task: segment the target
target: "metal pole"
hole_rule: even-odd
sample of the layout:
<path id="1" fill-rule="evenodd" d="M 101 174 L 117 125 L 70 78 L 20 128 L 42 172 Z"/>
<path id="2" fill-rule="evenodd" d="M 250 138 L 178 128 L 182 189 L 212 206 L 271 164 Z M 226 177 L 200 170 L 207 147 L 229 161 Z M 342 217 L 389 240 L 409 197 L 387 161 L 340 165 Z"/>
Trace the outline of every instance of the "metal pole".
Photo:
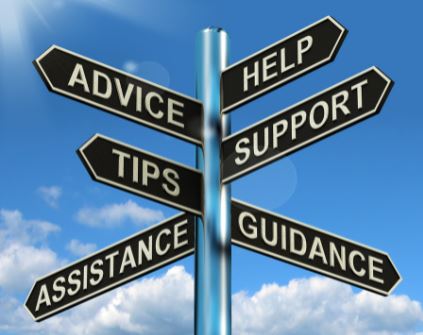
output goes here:
<path id="1" fill-rule="evenodd" d="M 202 30 L 198 35 L 196 50 L 196 70 L 197 74 L 196 87 L 196 97 L 203 102 L 204 110 L 204 141 L 203 148 L 197 148 L 197 167 L 202 169 L 204 177 L 204 213 L 203 220 L 198 219 L 196 224 L 195 297 L 195 335 L 231 335 L 231 276 L 230 201 L 230 186 L 221 185 L 220 161 L 221 157 L 221 143 L 222 137 L 228 135 L 230 131 L 230 121 L 229 116 L 221 116 L 220 109 L 220 73 L 227 66 L 228 58 L 228 36 L 222 29 L 213 27 Z"/>

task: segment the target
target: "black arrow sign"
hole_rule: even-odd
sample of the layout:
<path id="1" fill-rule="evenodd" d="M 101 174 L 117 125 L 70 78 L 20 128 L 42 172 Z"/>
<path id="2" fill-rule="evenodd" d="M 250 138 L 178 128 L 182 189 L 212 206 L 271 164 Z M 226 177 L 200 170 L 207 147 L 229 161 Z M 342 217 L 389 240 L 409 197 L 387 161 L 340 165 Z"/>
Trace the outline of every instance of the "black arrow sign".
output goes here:
<path id="1" fill-rule="evenodd" d="M 36 281 L 26 301 L 25 306 L 35 320 L 40 321 L 81 303 L 173 262 L 192 254 L 194 250 L 194 216 L 186 214 L 180 214 L 176 216 L 91 255 Z"/>
<path id="2" fill-rule="evenodd" d="M 278 215 L 236 200 L 232 200 L 231 218 L 232 222 L 232 243 L 237 245 L 304 268 L 315 272 L 356 286 L 385 296 L 389 295 L 395 287 L 402 280 L 388 254 L 382 252 L 304 224 L 289 218 Z"/>
<path id="3" fill-rule="evenodd" d="M 198 145 L 202 145 L 202 120 L 203 114 L 201 102 L 192 98 L 98 62 L 54 45 L 33 62 L 49 90 L 90 105 L 135 122 L 140 123 Z"/>
<path id="4" fill-rule="evenodd" d="M 200 171 L 177 163 L 98 134 L 93 137 L 78 150 L 79 156 L 93 179 L 108 185 L 139 195 L 152 199 L 196 215 L 202 215 L 202 198 L 203 194 L 202 175 Z"/>
<path id="5" fill-rule="evenodd" d="M 335 57 L 347 33 L 346 29 L 331 17 L 327 17 L 321 20 L 266 48 L 228 67 L 222 74 L 222 112 L 227 112 L 272 90 L 319 67 L 332 61 Z"/>
<path id="6" fill-rule="evenodd" d="M 393 84 L 391 80 L 375 66 L 309 98 L 239 132 L 231 135 L 223 139 L 222 150 L 223 162 L 222 181 L 226 183 L 274 161 L 358 122 L 379 112 Z"/>

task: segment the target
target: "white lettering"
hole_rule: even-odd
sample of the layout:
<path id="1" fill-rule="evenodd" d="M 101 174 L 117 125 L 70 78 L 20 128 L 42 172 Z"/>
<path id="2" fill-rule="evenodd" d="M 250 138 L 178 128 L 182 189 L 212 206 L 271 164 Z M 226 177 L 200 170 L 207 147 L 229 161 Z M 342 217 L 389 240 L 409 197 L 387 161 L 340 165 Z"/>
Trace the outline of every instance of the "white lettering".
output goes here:
<path id="1" fill-rule="evenodd" d="M 242 158 L 241 159 L 238 155 L 235 159 L 235 163 L 238 165 L 242 165 L 243 164 L 249 159 L 250 155 L 250 149 L 247 147 L 241 147 L 242 144 L 248 145 L 250 142 L 248 138 L 241 138 L 237 143 L 235 148 L 235 152 L 238 154 L 242 154 L 245 156 Z"/>
<path id="2" fill-rule="evenodd" d="M 383 261 L 382 259 L 371 256 L 369 256 L 369 279 L 375 282 L 382 284 L 384 284 L 384 282 L 383 278 L 379 278 L 375 276 L 375 272 L 376 272 L 380 274 L 384 273 L 382 268 L 375 265 L 375 263 L 380 264 L 378 265 L 383 265 Z"/>
<path id="3" fill-rule="evenodd" d="M 254 86 L 258 86 L 259 84 L 259 63 L 257 60 L 254 64 L 254 70 L 253 72 L 249 74 L 248 71 L 248 66 L 244 67 L 243 71 L 243 75 L 244 81 L 243 90 L 244 92 L 248 91 L 249 87 L 248 86 L 248 79 L 249 81 L 252 77 L 254 80 Z"/>
<path id="4" fill-rule="evenodd" d="M 177 121 L 174 119 L 174 115 L 175 115 L 182 118 L 184 113 L 180 110 L 175 109 L 175 106 L 182 108 L 184 107 L 184 104 L 173 99 L 169 98 L 168 103 L 168 123 L 177 126 L 181 128 L 184 128 L 184 124 L 181 122 Z"/>
<path id="5" fill-rule="evenodd" d="M 116 149 L 112 149 L 112 154 L 115 154 L 119 156 L 118 161 L 118 175 L 120 178 L 124 178 L 124 167 L 125 159 L 127 159 L 131 157 L 130 155 L 121 151 Z"/>
<path id="6" fill-rule="evenodd" d="M 368 80 L 367 79 L 363 81 L 362 81 L 355 85 L 351 87 L 352 90 L 356 90 L 357 92 L 357 107 L 358 109 L 362 109 L 363 107 L 363 93 L 362 95 L 363 86 L 368 84 Z"/>
<path id="7" fill-rule="evenodd" d="M 271 58 L 275 58 L 277 55 L 276 51 L 275 53 L 274 51 L 273 53 L 263 58 L 262 68 L 263 74 L 263 81 L 266 81 L 273 78 L 277 76 L 277 72 L 274 72 L 270 74 L 269 75 L 268 71 L 276 66 L 276 61 L 269 63 L 269 60 L 271 60 Z"/>
<path id="8" fill-rule="evenodd" d="M 101 72 L 94 70 L 93 75 L 93 95 L 100 97 L 104 99 L 108 99 L 111 97 L 112 91 L 112 84 L 110 78 L 105 74 Z M 104 79 L 106 84 L 106 87 L 104 92 L 100 92 L 99 85 L 99 81 L 100 77 Z"/>
<path id="9" fill-rule="evenodd" d="M 159 232 L 158 236 L 157 234 L 156 245 L 156 253 L 160 256 L 162 256 L 168 252 L 170 248 L 170 242 L 166 243 L 166 245 L 164 249 L 161 248 L 161 238 L 163 235 L 167 235 L 167 236 L 171 235 L 171 231 L 170 230 L 166 228 Z"/>
<path id="10" fill-rule="evenodd" d="M 300 231 L 296 229 L 292 228 L 290 230 L 290 252 L 298 255 L 303 256 L 305 255 L 307 249 L 307 245 L 305 235 Z M 296 248 L 296 236 L 299 236 L 301 239 L 301 247 L 300 249 Z"/>
<path id="11" fill-rule="evenodd" d="M 253 223 L 257 223 L 256 219 L 251 213 L 247 212 L 243 212 L 239 215 L 238 222 L 240 230 L 244 236 L 251 239 L 255 239 L 258 237 L 257 232 L 257 227 L 252 225 L 248 225 L 248 229 L 250 229 L 250 232 L 247 232 L 244 226 L 244 219 L 249 218 Z"/>
<path id="12" fill-rule="evenodd" d="M 135 258 L 134 257 L 131 246 L 127 246 L 124 251 L 123 258 L 122 256 L 122 261 L 119 273 L 121 274 L 125 271 L 125 267 L 128 265 L 132 266 L 131 267 L 131 268 L 135 268 L 136 266 Z"/>
<path id="13" fill-rule="evenodd" d="M 299 40 L 298 40 L 297 44 L 298 48 L 297 60 L 298 64 L 302 64 L 303 62 L 303 55 L 311 49 L 313 43 L 313 39 L 312 36 L 305 36 L 305 37 Z"/>
<path id="14" fill-rule="evenodd" d="M 48 308 L 49 307 L 51 306 L 51 302 L 46 284 L 43 284 L 40 289 L 39 295 L 38 297 L 36 306 L 35 311 L 38 312 L 40 308 L 41 304 L 45 304 Z"/>
<path id="15" fill-rule="evenodd" d="M 121 85 L 121 81 L 117 78 L 115 78 L 115 84 L 117 89 L 119 101 L 122 106 L 127 107 L 134 88 L 134 84 L 130 83 L 127 85 L 125 93 L 123 93 L 123 90 Z"/>
<path id="16" fill-rule="evenodd" d="M 166 168 L 163 172 L 163 176 L 166 180 L 167 182 L 173 186 L 173 189 L 170 188 L 167 183 L 163 183 L 162 185 L 165 191 L 170 195 L 175 197 L 180 195 L 180 187 L 177 181 L 175 181 L 180 179 L 179 175 L 175 170 L 168 168 Z"/>
<path id="17" fill-rule="evenodd" d="M 187 229 L 180 230 L 182 229 L 180 228 L 187 225 L 187 220 L 182 221 L 182 222 L 175 224 L 174 233 L 174 248 L 177 249 L 184 246 L 188 244 L 188 240 L 186 239 L 184 239 L 181 243 L 180 238 L 180 237 L 184 235 L 187 235 Z"/>
<path id="18" fill-rule="evenodd" d="M 70 79 L 68 83 L 68 86 L 74 87 L 75 83 L 79 84 L 83 86 L 86 93 L 90 93 L 90 92 L 87 80 L 84 71 L 83 67 L 81 64 L 77 63 L 73 71 Z"/>

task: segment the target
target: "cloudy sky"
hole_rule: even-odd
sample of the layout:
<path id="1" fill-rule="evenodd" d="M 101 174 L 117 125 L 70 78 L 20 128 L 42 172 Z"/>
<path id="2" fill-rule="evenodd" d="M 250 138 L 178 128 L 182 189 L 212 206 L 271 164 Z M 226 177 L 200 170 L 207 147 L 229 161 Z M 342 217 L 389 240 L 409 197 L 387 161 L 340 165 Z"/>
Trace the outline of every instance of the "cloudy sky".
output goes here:
<path id="1" fill-rule="evenodd" d="M 94 134 L 100 133 L 187 165 L 195 166 L 195 149 L 193 145 L 49 92 L 31 63 L 51 45 L 55 44 L 189 95 L 195 95 L 195 40 L 197 32 L 210 25 L 223 27 L 230 36 L 230 60 L 234 62 L 328 15 L 333 16 L 350 31 L 334 62 L 231 113 L 233 130 L 237 131 L 373 65 L 378 66 L 395 81 L 395 86 L 379 115 L 238 180 L 231 185 L 234 197 L 389 253 L 404 279 L 389 298 L 385 298 L 236 247 L 232 248 L 232 297 L 233 333 L 243 335 L 278 334 L 363 334 L 368 335 L 423 334 L 423 265 L 421 248 L 423 236 L 423 131 L 423 111 L 419 100 L 423 73 L 421 37 L 423 4 L 416 1 L 407 3 L 316 1 L 283 2 L 131 0 L 3 0 L 0 4 L 0 286 L 0 333 L 5 335 L 44 334 L 193 334 L 193 257 L 183 260 L 40 323 L 34 323 L 22 305 L 35 279 L 176 214 L 177 210 L 93 182 L 74 151 Z"/>

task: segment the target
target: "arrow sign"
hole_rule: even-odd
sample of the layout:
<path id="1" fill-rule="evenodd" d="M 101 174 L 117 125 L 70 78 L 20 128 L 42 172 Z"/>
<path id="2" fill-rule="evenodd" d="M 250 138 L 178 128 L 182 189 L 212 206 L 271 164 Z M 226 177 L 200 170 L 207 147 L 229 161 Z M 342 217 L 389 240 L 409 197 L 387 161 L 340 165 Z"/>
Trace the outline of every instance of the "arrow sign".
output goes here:
<path id="1" fill-rule="evenodd" d="M 248 102 L 274 89 L 319 67 L 332 61 L 335 57 L 347 32 L 345 28 L 329 16 L 289 36 L 228 67 L 222 74 L 222 112 L 228 112 L 239 106 Z"/>
<path id="2" fill-rule="evenodd" d="M 40 321 L 97 296 L 130 281 L 194 253 L 194 216 L 186 214 L 180 214 L 172 218 L 117 243 L 44 277 L 36 281 L 26 301 L 25 306 L 35 320 Z"/>
<path id="3" fill-rule="evenodd" d="M 199 101 L 179 93 L 98 62 L 54 45 L 33 62 L 49 90 L 98 108 L 116 115 L 161 131 L 198 145 L 202 145 L 202 105 Z"/>
<path id="4" fill-rule="evenodd" d="M 97 134 L 93 137 L 78 150 L 79 156 L 93 179 L 108 185 L 139 195 L 152 199 L 196 215 L 202 215 L 202 173 L 198 170 L 182 165 L 101 135 Z"/>
<path id="5" fill-rule="evenodd" d="M 239 132 L 231 135 L 223 139 L 222 148 L 223 166 L 222 181 L 226 183 L 274 161 L 358 122 L 379 112 L 393 84 L 391 80 L 375 66 L 309 98 Z"/>
<path id="6" fill-rule="evenodd" d="M 300 222 L 252 206 L 237 200 L 232 200 L 231 218 L 232 222 L 232 243 L 234 244 L 315 272 L 385 296 L 389 295 L 395 287 L 402 280 L 388 254 L 312 227 Z"/>

